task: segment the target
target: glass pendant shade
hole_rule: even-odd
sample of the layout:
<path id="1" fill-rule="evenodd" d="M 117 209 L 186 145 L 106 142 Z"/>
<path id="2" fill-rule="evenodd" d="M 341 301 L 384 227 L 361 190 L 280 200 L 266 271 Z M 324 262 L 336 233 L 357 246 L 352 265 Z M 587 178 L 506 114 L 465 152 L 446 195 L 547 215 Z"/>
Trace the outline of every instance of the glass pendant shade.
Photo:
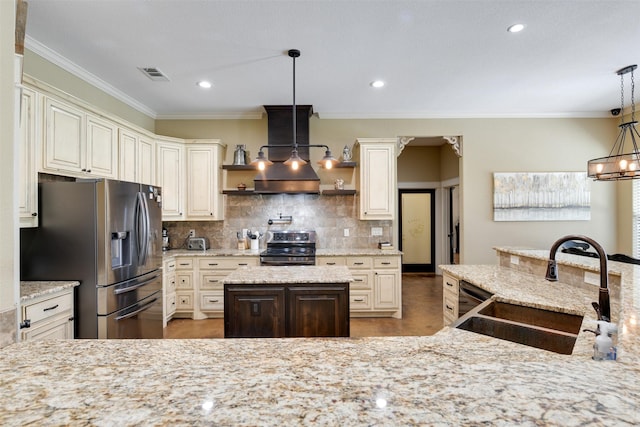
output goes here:
<path id="1" fill-rule="evenodd" d="M 321 165 L 326 169 L 331 169 L 331 168 L 339 163 L 338 160 L 333 157 L 331 151 L 327 149 L 325 153 L 325 156 L 317 163 Z"/>
<path id="2" fill-rule="evenodd" d="M 257 157 L 251 163 L 251 165 L 257 166 L 257 167 L 260 171 L 264 170 L 267 165 L 271 165 L 274 163 L 269 160 L 269 159 L 265 157 L 264 152 L 260 150 Z"/>
<path id="3" fill-rule="evenodd" d="M 306 164 L 307 162 L 299 157 L 297 149 L 292 149 L 292 153 L 290 158 L 284 162 L 285 165 L 290 166 L 293 170 L 297 170 L 300 166 Z"/>

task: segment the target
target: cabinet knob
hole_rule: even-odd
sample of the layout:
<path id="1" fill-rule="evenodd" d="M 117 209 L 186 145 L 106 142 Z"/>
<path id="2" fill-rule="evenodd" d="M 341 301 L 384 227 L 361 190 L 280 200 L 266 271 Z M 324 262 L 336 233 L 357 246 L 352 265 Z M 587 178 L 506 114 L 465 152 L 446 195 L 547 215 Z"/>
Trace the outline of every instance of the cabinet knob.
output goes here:
<path id="1" fill-rule="evenodd" d="M 21 328 L 19 329 L 30 328 L 31 324 L 31 323 L 30 319 L 25 319 L 24 321 L 20 323 L 19 327 Z"/>
<path id="2" fill-rule="evenodd" d="M 34 217 L 37 217 L 38 215 L 38 213 L 37 212 L 33 212 L 31 215 Z"/>
<path id="3" fill-rule="evenodd" d="M 358 298 L 354 299 L 354 302 L 364 302 L 364 299 L 362 298 Z"/>

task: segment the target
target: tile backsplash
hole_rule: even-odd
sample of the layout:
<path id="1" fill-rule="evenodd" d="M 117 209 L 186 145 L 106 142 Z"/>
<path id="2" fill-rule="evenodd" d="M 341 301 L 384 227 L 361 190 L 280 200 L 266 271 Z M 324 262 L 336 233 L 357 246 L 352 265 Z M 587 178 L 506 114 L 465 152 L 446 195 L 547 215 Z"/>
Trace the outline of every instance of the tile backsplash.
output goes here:
<path id="1" fill-rule="evenodd" d="M 171 250 L 184 247 L 190 229 L 195 230 L 197 237 L 208 237 L 211 248 L 233 249 L 237 247 L 236 233 L 244 229 L 261 232 L 290 229 L 295 230 L 315 230 L 317 234 L 317 248 L 343 248 L 347 249 L 362 248 L 376 248 L 379 241 L 392 241 L 392 221 L 362 221 L 358 219 L 358 196 L 330 196 L 299 194 L 294 195 L 284 194 L 242 196 L 226 195 L 225 221 L 171 221 L 162 223 L 168 232 Z M 293 217 L 291 224 L 268 224 L 268 219 L 277 219 L 280 215 Z M 382 229 L 382 236 L 371 236 L 373 227 Z M 344 229 L 349 229 L 349 237 L 344 237 Z M 264 248 L 264 239 L 259 247 Z"/>

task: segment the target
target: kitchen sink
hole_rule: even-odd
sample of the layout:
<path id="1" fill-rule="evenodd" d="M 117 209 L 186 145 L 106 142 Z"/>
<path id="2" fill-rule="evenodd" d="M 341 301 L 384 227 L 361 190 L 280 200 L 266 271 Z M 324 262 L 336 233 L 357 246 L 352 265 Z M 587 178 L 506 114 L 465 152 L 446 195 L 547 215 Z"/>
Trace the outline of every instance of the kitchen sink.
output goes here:
<path id="1" fill-rule="evenodd" d="M 564 313 L 496 301 L 489 300 L 458 320 L 454 326 L 457 328 L 525 345 L 563 354 L 571 354 L 582 324 L 583 316 Z"/>

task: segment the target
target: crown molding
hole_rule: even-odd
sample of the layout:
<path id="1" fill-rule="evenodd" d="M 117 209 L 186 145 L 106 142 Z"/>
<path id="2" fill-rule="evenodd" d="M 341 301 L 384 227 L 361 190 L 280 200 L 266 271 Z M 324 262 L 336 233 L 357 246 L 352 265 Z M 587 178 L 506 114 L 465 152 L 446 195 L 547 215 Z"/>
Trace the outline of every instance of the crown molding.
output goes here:
<path id="1" fill-rule="evenodd" d="M 156 120 L 157 115 L 155 111 L 144 105 L 83 68 L 72 62 L 60 54 L 27 35 L 25 38 L 25 47 L 40 56 L 93 86 L 144 114 L 145 114 Z"/>

